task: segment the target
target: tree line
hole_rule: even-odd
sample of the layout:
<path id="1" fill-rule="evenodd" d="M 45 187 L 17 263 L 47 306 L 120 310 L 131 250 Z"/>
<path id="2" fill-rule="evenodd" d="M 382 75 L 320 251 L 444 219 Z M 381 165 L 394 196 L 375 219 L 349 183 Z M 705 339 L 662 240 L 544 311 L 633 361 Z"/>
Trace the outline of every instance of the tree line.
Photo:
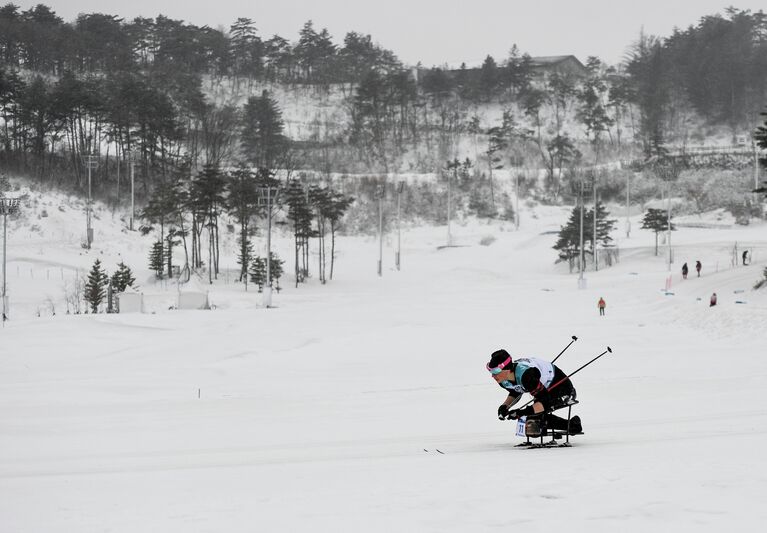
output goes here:
<path id="1" fill-rule="evenodd" d="M 346 34 L 341 45 L 335 44 L 327 29 L 316 29 L 310 19 L 300 29 L 297 42 L 292 43 L 278 35 L 267 38 L 259 34 L 255 22 L 248 18 L 239 18 L 231 24 L 228 31 L 190 24 L 161 15 L 154 18 L 138 17 L 128 22 L 114 15 L 98 13 L 82 13 L 72 22 L 66 22 L 48 6 L 40 4 L 23 11 L 12 2 L 0 7 L 0 56 L 6 65 L 43 73 L 60 75 L 68 71 L 83 73 L 111 73 L 150 69 L 184 71 L 193 74 L 207 74 L 253 78 L 289 83 L 341 83 L 358 81 L 363 73 L 371 68 L 390 69 L 398 68 L 400 63 L 394 54 L 373 42 L 371 36 L 353 31 Z"/>
<path id="2" fill-rule="evenodd" d="M 656 153 L 667 142 L 682 144 L 703 138 L 700 130 L 695 129 L 694 115 L 703 118 L 707 125 L 725 124 L 734 135 L 738 133 L 751 134 L 756 128 L 760 113 L 767 103 L 767 14 L 761 11 L 755 13 L 730 7 L 721 15 L 704 16 L 695 24 L 683 29 L 676 28 L 670 36 L 663 38 L 642 34 L 629 50 L 625 61 L 626 91 L 638 110 L 637 118 L 642 145 L 646 153 Z"/>

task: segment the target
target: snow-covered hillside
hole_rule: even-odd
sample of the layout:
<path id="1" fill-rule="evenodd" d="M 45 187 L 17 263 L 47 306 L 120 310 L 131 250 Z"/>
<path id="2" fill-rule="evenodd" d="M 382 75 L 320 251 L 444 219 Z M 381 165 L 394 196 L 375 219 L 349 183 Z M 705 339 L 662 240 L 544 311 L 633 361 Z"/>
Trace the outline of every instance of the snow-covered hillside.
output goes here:
<path id="1" fill-rule="evenodd" d="M 577 289 L 577 277 L 555 261 L 554 233 L 570 214 L 566 208 L 540 206 L 523 211 L 520 232 L 507 223 L 468 222 L 451 227 L 457 247 L 445 248 L 446 228 L 408 228 L 402 234 L 402 270 L 393 269 L 395 234 L 385 239 L 383 277 L 377 277 L 378 240 L 362 237 L 341 237 L 335 280 L 322 287 L 314 280 L 295 290 L 288 276 L 272 310 L 262 308 L 257 294 L 223 278 L 208 288 L 216 310 L 80 316 L 35 312 L 74 269 L 87 269 L 98 255 L 110 271 L 121 258 L 134 269 L 144 292 L 172 294 L 178 287 L 154 283 L 145 267 L 150 239 L 126 231 L 121 216 L 99 208 L 93 250 L 81 249 L 84 218 L 77 204 L 61 196 L 34 196 L 21 219 L 9 223 L 8 269 L 12 319 L 0 333 L 0 530 L 9 532 L 396 531 L 615 531 L 720 531 L 724 528 L 757 530 L 767 517 L 761 501 L 767 487 L 767 467 L 762 456 L 767 410 L 763 392 L 767 366 L 764 355 L 767 290 L 750 290 L 767 264 L 767 225 L 735 226 L 715 213 L 698 221 L 724 226 L 717 229 L 681 227 L 673 236 L 674 262 L 669 273 L 665 255 L 654 256 L 654 237 L 633 216 L 631 238 L 626 238 L 622 220 L 614 236 L 622 251 L 618 265 L 587 273 L 587 289 Z M 570 449 L 518 450 L 513 423 L 497 421 L 496 409 L 505 396 L 484 369 L 491 351 L 505 346 L 512 354 L 554 357 L 573 335 L 580 338 L 556 363 L 570 373 L 609 346 L 614 351 L 574 377 L 585 432 Z M 753 250 L 751 266 L 732 265 L 734 243 Z M 681 280 L 680 266 L 702 260 L 702 276 Z M 291 240 L 278 234 L 274 246 L 289 257 Z M 596 305 L 600 295 L 608 302 L 606 316 L 599 317 Z M 707 306 L 712 291 L 720 295 L 717 307 Z"/>

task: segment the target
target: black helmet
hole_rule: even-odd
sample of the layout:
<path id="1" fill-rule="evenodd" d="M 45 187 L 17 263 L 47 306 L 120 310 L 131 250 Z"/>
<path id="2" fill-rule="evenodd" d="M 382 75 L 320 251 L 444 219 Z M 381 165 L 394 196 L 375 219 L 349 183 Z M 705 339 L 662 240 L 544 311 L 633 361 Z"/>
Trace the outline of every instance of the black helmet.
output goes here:
<path id="1" fill-rule="evenodd" d="M 486 365 L 488 369 L 496 368 L 500 366 L 506 367 L 510 365 L 511 361 L 511 357 L 509 353 L 504 349 L 500 349 L 492 353 L 490 360 L 487 365 Z"/>

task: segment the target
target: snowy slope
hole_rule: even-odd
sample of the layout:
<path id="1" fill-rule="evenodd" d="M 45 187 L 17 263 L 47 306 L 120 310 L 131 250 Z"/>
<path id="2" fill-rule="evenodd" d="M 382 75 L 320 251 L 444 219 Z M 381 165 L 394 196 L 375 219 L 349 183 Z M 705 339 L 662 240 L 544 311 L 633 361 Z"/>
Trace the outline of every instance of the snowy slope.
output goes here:
<path id="1" fill-rule="evenodd" d="M 402 271 L 393 270 L 393 235 L 386 238 L 383 278 L 376 277 L 377 240 L 364 238 L 341 238 L 336 280 L 323 287 L 314 281 L 295 290 L 287 279 L 273 309 L 261 309 L 257 295 L 223 279 L 210 288 L 216 311 L 167 311 L 154 315 L 34 315 L 33 280 L 11 277 L 15 316 L 0 333 L 0 530 L 12 532 L 393 531 L 610 531 L 713 531 L 760 528 L 767 515 L 761 502 L 767 486 L 767 467 L 762 457 L 767 410 L 763 392 L 767 366 L 764 354 L 767 294 L 749 290 L 767 262 L 767 253 L 757 254 L 751 266 L 733 268 L 729 261 L 734 241 L 767 247 L 765 225 L 717 230 L 681 229 L 676 233 L 671 295 L 662 290 L 669 272 L 663 255 L 653 256 L 653 235 L 636 229 L 629 240 L 615 232 L 623 251 L 619 265 L 587 274 L 588 288 L 577 290 L 576 277 L 554 263 L 554 231 L 567 218 L 566 208 L 539 208 L 525 213 L 519 233 L 511 225 L 474 223 L 452 227 L 456 241 L 467 246 L 437 250 L 445 242 L 446 228 L 412 228 L 403 234 Z M 503 346 L 515 354 L 554 357 L 572 336 L 580 338 L 557 363 L 570 372 L 610 346 L 615 351 L 575 376 L 585 432 L 570 449 L 516 450 L 513 424 L 496 420 L 496 408 L 505 396 L 483 368 L 491 351 Z M 11 264 L 88 269 L 96 252 L 84 253 L 77 238 L 67 239 L 79 216 L 57 222 L 64 235 L 26 233 L 27 223 L 11 229 L 9 245 Z M 149 240 L 121 232 L 119 218 L 101 217 L 96 244 L 109 266 L 122 256 L 138 265 L 144 290 L 161 291 L 142 268 Z M 701 259 L 704 276 L 681 281 L 678 267 Z M 607 300 L 607 315 L 599 318 L 595 304 L 601 295 Z M 708 296 L 716 290 L 721 304 L 709 309 Z M 290 240 L 280 236 L 277 247 L 289 252 Z M 490 246 L 478 245 L 488 235 L 497 239 Z"/>

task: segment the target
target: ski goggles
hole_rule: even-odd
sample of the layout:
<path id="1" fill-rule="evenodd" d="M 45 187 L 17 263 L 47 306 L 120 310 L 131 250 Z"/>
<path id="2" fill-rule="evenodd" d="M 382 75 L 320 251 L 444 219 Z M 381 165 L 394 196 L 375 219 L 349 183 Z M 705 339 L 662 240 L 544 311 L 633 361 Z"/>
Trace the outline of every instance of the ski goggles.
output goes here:
<path id="1" fill-rule="evenodd" d="M 511 363 L 511 357 L 509 357 L 497 367 L 490 367 L 489 362 L 486 366 L 487 370 L 493 375 L 497 375 L 502 371 L 506 368 L 505 367 Z"/>

